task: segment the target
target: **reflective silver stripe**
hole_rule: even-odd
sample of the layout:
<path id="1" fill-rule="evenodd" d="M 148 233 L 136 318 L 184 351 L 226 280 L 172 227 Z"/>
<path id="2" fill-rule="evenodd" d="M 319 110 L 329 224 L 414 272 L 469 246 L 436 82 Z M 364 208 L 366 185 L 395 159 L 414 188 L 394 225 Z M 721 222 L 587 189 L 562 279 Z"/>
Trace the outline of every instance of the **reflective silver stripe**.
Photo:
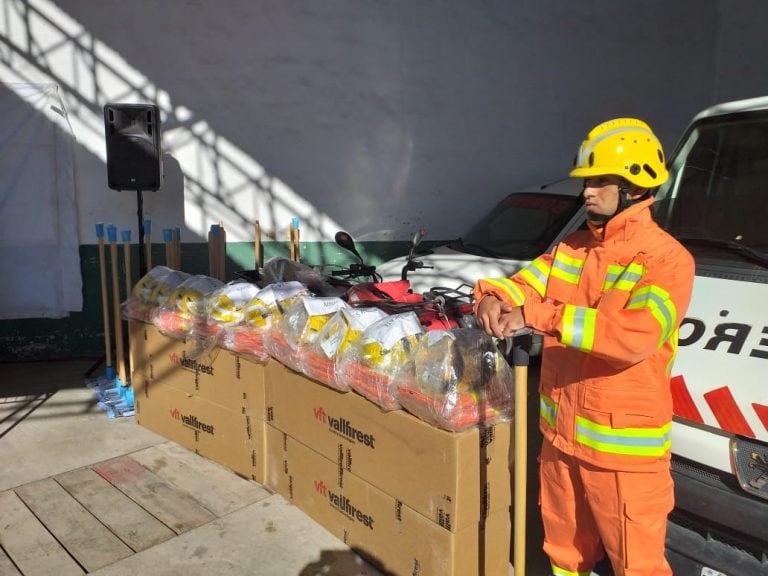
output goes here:
<path id="1" fill-rule="evenodd" d="M 555 427 L 557 416 L 557 406 L 554 401 L 544 395 L 540 395 L 540 417 L 548 423 L 551 427 Z"/>
<path id="2" fill-rule="evenodd" d="M 584 417 L 576 416 L 576 441 L 600 452 L 645 457 L 661 457 L 669 451 L 671 446 L 671 422 L 660 427 L 648 428 L 613 428 L 609 426 L 595 423 Z"/>
<path id="3" fill-rule="evenodd" d="M 650 130 L 637 126 L 620 126 L 604 133 L 592 141 L 584 150 L 580 150 L 578 154 L 577 167 L 583 165 L 585 160 L 592 151 L 595 146 L 603 140 L 616 134 L 627 131 L 633 131 L 644 132 L 651 136 L 655 139 L 655 137 Z"/>
<path id="4" fill-rule="evenodd" d="M 557 252 L 554 258 L 551 275 L 572 284 L 578 284 L 583 267 L 584 261 L 580 259 L 571 257 L 565 254 Z"/>
<path id="5" fill-rule="evenodd" d="M 675 328 L 676 318 L 676 309 L 673 302 L 669 299 L 669 294 L 664 290 L 654 285 L 641 288 L 631 296 L 626 306 L 627 309 L 631 309 L 648 308 L 661 327 L 661 336 L 659 342 L 659 347 L 668 339 Z"/>

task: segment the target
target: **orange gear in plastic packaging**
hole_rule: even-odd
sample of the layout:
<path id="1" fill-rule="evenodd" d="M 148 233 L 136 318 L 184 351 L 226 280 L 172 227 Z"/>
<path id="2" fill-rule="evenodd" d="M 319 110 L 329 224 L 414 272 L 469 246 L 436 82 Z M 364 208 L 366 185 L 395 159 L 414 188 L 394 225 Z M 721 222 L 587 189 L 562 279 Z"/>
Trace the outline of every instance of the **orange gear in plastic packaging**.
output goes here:
<path id="1" fill-rule="evenodd" d="M 570 173 L 570 177 L 581 178 L 613 174 L 623 178 L 641 188 L 654 188 L 664 183 L 668 178 L 663 149 L 658 139 L 647 124 L 641 120 L 632 118 L 618 118 L 601 123 L 590 131 L 580 148 L 574 162 L 574 167 Z"/>

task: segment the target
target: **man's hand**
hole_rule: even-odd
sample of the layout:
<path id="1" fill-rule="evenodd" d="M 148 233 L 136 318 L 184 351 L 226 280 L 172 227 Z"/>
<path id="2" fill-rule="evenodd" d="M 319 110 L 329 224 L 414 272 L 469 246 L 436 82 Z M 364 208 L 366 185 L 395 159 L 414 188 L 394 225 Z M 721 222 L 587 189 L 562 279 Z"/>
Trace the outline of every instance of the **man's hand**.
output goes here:
<path id="1" fill-rule="evenodd" d="M 522 307 L 514 307 L 501 301 L 493 295 L 487 295 L 480 302 L 477 309 L 476 318 L 479 325 L 487 334 L 502 339 L 510 336 L 525 325 Z"/>

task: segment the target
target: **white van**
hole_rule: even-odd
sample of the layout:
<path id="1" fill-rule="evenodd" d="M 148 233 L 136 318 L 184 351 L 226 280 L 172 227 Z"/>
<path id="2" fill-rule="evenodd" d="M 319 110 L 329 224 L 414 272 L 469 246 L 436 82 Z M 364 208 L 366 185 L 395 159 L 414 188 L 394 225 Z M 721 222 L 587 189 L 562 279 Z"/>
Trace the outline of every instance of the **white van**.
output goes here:
<path id="1" fill-rule="evenodd" d="M 717 576 L 755 576 L 768 574 L 768 97 L 718 105 L 695 116 L 669 159 L 670 180 L 658 190 L 654 209 L 656 220 L 686 246 L 696 259 L 696 274 L 692 302 L 680 329 L 679 352 L 671 375 L 675 417 L 672 442 L 676 505 L 669 527 L 668 554 L 676 575 Z"/>

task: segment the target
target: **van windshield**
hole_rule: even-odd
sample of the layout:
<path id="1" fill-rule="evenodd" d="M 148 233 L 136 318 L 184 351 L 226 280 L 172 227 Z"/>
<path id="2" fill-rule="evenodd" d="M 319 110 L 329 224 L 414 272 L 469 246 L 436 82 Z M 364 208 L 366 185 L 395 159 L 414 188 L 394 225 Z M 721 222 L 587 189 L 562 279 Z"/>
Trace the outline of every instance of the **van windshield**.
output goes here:
<path id="1" fill-rule="evenodd" d="M 681 142 L 670 165 L 670 178 L 658 191 L 654 210 L 657 221 L 684 244 L 694 255 L 700 263 L 707 262 L 732 266 L 755 268 L 768 268 L 768 111 L 745 113 L 704 119 L 694 125 Z"/>
<path id="2" fill-rule="evenodd" d="M 453 249 L 472 254 L 497 258 L 530 260 L 545 252 L 582 205 L 578 196 L 563 195 L 550 193 L 511 193 L 464 235 L 448 245 Z"/>

